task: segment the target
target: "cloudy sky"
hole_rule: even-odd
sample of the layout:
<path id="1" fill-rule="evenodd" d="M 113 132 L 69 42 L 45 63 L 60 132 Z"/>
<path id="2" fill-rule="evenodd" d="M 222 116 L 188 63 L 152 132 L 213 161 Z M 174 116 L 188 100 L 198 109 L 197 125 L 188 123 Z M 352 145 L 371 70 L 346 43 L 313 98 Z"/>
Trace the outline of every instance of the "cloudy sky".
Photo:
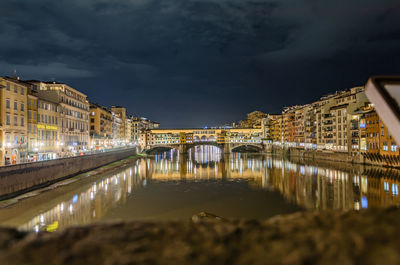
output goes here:
<path id="1" fill-rule="evenodd" d="M 65 82 L 87 94 L 89 100 L 106 106 L 121 105 L 128 107 L 129 113 L 160 121 L 163 127 L 197 127 L 218 125 L 244 118 L 245 114 L 255 109 L 271 113 L 279 113 L 284 106 L 309 103 L 324 94 L 364 84 L 370 75 L 389 74 L 400 74 L 400 1 L 394 0 L 159 0 L 0 0 L 0 75 L 12 75 L 14 68 L 23 79 L 55 80 Z"/>

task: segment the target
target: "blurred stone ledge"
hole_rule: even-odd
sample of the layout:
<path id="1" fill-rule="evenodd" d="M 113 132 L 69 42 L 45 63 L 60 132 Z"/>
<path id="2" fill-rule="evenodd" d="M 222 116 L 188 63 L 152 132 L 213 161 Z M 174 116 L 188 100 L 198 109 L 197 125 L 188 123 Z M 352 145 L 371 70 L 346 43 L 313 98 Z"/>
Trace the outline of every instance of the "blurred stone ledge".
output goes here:
<path id="1" fill-rule="evenodd" d="M 190 220 L 158 222 L 142 222 L 134 221 L 96 224 L 68 228 L 57 233 L 26 233 L 7 228 L 0 228 L 0 264 L 86 264 L 238 264 L 364 264 L 400 264 L 400 209 L 390 208 L 383 210 L 365 210 L 358 212 L 325 211 L 321 212 L 304 212 L 288 215 L 278 216 L 271 219 L 259 221 L 253 220 L 227 220 L 211 214 L 200 213 Z"/>

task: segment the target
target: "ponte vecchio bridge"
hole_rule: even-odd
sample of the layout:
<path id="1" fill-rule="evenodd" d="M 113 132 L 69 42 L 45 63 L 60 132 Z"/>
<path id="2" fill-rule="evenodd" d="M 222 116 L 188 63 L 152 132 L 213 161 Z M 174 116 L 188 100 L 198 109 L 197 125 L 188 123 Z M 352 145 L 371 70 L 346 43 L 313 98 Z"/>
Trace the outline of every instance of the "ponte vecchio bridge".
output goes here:
<path id="1" fill-rule="evenodd" d="M 185 154 L 189 148 L 200 145 L 213 145 L 219 147 L 225 153 L 229 153 L 240 148 L 252 149 L 256 151 L 265 151 L 268 149 L 268 145 L 265 141 L 265 131 L 261 128 L 250 128 L 246 129 L 153 129 L 147 130 L 141 133 L 140 142 L 140 147 L 143 152 L 149 152 L 158 149 L 176 149 Z"/>

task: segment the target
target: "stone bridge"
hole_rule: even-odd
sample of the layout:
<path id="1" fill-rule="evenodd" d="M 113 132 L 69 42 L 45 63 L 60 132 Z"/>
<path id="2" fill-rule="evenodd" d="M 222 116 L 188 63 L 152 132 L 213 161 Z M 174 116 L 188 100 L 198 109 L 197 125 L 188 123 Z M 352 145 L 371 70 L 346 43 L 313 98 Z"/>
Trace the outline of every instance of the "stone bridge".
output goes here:
<path id="1" fill-rule="evenodd" d="M 224 153 L 229 153 L 242 148 L 259 152 L 267 151 L 270 148 L 263 138 L 264 134 L 262 129 L 256 129 L 252 128 L 250 129 L 156 129 L 144 131 L 141 135 L 140 145 L 143 152 L 151 152 L 152 150 L 163 149 L 174 149 L 178 150 L 182 153 L 186 153 L 191 148 L 201 145 L 210 145 L 219 147 Z"/>

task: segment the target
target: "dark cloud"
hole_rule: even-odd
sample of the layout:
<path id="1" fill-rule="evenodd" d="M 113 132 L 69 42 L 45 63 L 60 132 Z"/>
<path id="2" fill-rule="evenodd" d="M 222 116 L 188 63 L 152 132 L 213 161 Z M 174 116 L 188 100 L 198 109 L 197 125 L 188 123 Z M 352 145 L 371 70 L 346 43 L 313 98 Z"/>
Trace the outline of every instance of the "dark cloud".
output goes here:
<path id="1" fill-rule="evenodd" d="M 271 112 L 279 112 L 284 105 L 307 103 L 326 93 L 365 83 L 368 76 L 374 74 L 399 73 L 400 60 L 400 20 L 400 7 L 398 1 L 358 0 L 317 1 L 313 0 L 179 0 L 164 1 L 156 0 L 14 0 L 5 0 L 0 2 L 0 68 L 3 75 L 9 74 L 16 68 L 23 78 L 55 79 L 67 82 L 89 94 L 89 99 L 105 105 L 126 105 L 130 112 L 158 120 L 165 126 L 194 126 L 215 125 L 242 118 L 245 113 L 255 109 Z"/>

